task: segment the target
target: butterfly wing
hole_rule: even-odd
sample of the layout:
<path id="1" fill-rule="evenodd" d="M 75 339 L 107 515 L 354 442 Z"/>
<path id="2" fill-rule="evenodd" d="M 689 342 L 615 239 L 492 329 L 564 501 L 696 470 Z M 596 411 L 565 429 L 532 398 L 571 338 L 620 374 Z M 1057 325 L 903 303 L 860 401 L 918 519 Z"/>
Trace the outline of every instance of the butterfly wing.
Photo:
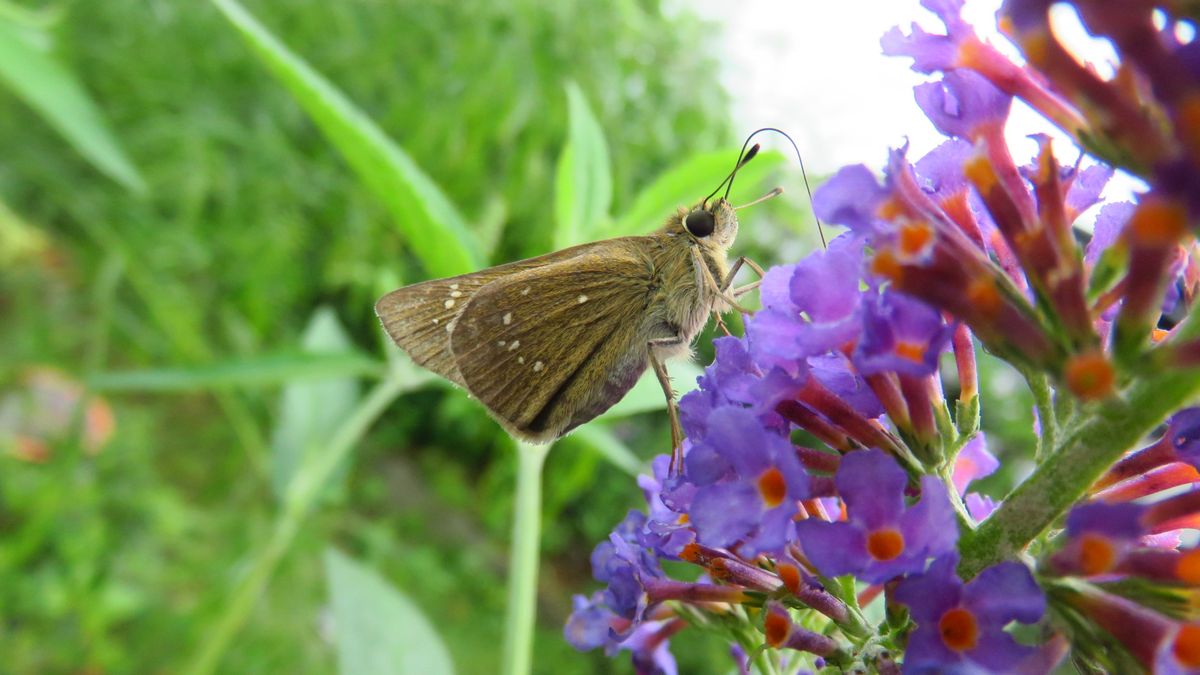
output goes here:
<path id="1" fill-rule="evenodd" d="M 585 254 L 591 248 L 601 244 L 586 244 L 541 256 L 511 263 L 460 276 L 423 282 L 401 288 L 385 295 L 375 305 L 376 312 L 390 338 L 418 364 L 465 388 L 465 384 L 456 366 L 449 348 L 451 333 L 454 329 L 455 320 L 475 294 L 487 284 L 520 271 L 534 269 Z"/>
<path id="2" fill-rule="evenodd" d="M 456 319 L 449 341 L 454 364 L 466 386 L 513 435 L 537 442 L 548 441 L 591 419 L 613 405 L 631 388 L 646 367 L 648 349 L 643 325 L 657 292 L 654 265 L 637 250 L 618 239 L 599 243 L 573 257 L 494 280 L 477 291 Z"/>

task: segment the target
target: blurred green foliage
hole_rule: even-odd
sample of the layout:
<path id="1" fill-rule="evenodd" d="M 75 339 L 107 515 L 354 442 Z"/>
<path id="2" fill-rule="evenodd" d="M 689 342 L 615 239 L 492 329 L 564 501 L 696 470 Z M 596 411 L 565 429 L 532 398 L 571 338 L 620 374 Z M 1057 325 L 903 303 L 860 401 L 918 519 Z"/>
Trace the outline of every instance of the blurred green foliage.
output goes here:
<path id="1" fill-rule="evenodd" d="M 0 237 L 6 258 L 0 277 L 0 402 L 17 407 L 33 364 L 49 364 L 95 386 L 115 416 L 115 435 L 96 453 L 76 433 L 57 436 L 37 461 L 0 454 L 0 648 L 6 672 L 175 672 L 204 643 L 277 519 L 277 494 L 298 457 L 314 453 L 337 420 L 315 415 L 314 397 L 355 402 L 359 386 L 380 377 L 382 340 L 370 308 L 384 284 L 424 278 L 429 269 L 406 245 L 387 206 L 212 5 L 168 0 L 69 1 L 44 13 L 0 5 L 3 27 L 17 32 L 62 80 L 0 78 Z M 652 207 L 705 173 L 719 180 L 732 159 L 725 98 L 704 45 L 710 29 L 685 15 L 665 18 L 656 2 L 258 2 L 246 5 L 278 39 L 339 89 L 406 152 L 450 199 L 492 262 L 545 252 L 555 240 L 555 175 L 568 138 L 568 83 L 575 82 L 606 143 L 608 200 L 593 211 L 603 232 L 648 230 L 667 214 Z M 221 672 L 332 672 L 343 604 L 331 603 L 328 573 L 352 580 L 376 573 L 412 599 L 446 641 L 459 673 L 492 672 L 500 644 L 512 481 L 511 442 L 462 393 L 431 385 L 410 392 L 389 408 L 356 450 L 354 465 L 298 533 L 221 663 Z M 651 413 L 564 443 L 547 466 L 537 668 L 540 673 L 607 671 L 615 665 L 599 654 L 577 655 L 560 637 L 571 593 L 589 590 L 587 557 L 593 544 L 639 499 L 633 480 L 595 448 L 631 445 L 642 460 L 666 446 L 662 418 Z M 52 85 L 85 102 L 74 107 L 37 103 Z M 685 161 L 655 198 L 639 191 L 682 157 Z M 699 668 L 721 646 L 696 644 L 681 659 Z M 757 235 L 763 249 L 791 236 L 785 231 Z M 326 348 L 311 359 L 302 356 L 323 334 Z M 741 189 L 760 190 L 766 169 Z"/>

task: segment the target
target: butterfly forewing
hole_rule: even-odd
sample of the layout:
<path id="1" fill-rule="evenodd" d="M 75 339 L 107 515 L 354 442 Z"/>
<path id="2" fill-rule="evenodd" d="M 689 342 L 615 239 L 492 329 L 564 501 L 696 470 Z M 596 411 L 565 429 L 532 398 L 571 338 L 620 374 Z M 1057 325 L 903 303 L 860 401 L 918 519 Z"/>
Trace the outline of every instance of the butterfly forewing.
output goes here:
<path id="1" fill-rule="evenodd" d="M 534 269 L 583 254 L 596 244 L 585 244 L 534 258 L 513 262 L 469 274 L 410 285 L 387 294 L 376 303 L 375 310 L 389 336 L 418 364 L 466 388 L 450 351 L 450 335 L 454 328 L 456 318 L 480 289 L 493 281 L 523 270 Z"/>
<path id="2" fill-rule="evenodd" d="M 598 415 L 622 397 L 646 367 L 646 345 L 638 343 L 640 321 L 653 297 L 654 272 L 652 264 L 618 239 L 596 244 L 568 259 L 505 276 L 479 288 L 456 319 L 449 339 L 454 365 L 466 387 L 511 431 L 530 440 L 549 440 Z"/>

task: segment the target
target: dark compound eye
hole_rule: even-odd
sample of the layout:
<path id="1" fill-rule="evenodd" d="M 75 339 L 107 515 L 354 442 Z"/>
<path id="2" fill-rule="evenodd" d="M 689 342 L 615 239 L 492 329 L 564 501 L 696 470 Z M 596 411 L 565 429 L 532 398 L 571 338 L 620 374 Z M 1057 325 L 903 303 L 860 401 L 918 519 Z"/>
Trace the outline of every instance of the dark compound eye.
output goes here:
<path id="1" fill-rule="evenodd" d="M 684 220 L 684 224 L 687 229 L 693 236 L 700 237 L 707 237 L 712 233 L 715 227 L 715 219 L 712 213 L 706 210 L 698 209 L 689 213 Z"/>

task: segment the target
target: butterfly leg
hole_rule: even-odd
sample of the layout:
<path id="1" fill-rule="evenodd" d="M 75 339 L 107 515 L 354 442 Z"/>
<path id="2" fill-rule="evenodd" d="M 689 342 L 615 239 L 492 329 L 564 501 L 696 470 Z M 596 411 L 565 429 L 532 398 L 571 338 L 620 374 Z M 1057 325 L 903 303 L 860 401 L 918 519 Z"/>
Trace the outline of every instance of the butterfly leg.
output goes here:
<path id="1" fill-rule="evenodd" d="M 671 381 L 664 364 L 657 353 L 657 349 L 663 347 L 673 347 L 679 345 L 681 341 L 676 337 L 655 338 L 648 342 L 648 354 L 651 365 L 667 399 L 667 405 L 670 425 L 672 449 L 672 455 L 668 473 L 675 475 L 682 470 L 682 454 L 683 434 L 679 417 L 679 411 Z"/>
<path id="2" fill-rule="evenodd" d="M 760 278 L 756 281 L 741 287 L 736 288 L 732 290 L 732 295 L 736 298 L 760 286 L 765 275 L 765 273 L 761 266 L 744 256 L 739 256 L 734 262 L 726 278 L 721 285 L 721 291 L 728 291 L 732 286 L 735 276 L 744 264 L 750 267 L 757 275 Z"/>
<path id="3" fill-rule="evenodd" d="M 695 268 L 699 273 L 705 286 L 709 291 L 713 293 L 732 308 L 746 315 L 753 315 L 753 311 L 741 305 L 716 281 L 708 267 L 704 262 L 698 250 L 692 247 L 691 252 Z"/>

